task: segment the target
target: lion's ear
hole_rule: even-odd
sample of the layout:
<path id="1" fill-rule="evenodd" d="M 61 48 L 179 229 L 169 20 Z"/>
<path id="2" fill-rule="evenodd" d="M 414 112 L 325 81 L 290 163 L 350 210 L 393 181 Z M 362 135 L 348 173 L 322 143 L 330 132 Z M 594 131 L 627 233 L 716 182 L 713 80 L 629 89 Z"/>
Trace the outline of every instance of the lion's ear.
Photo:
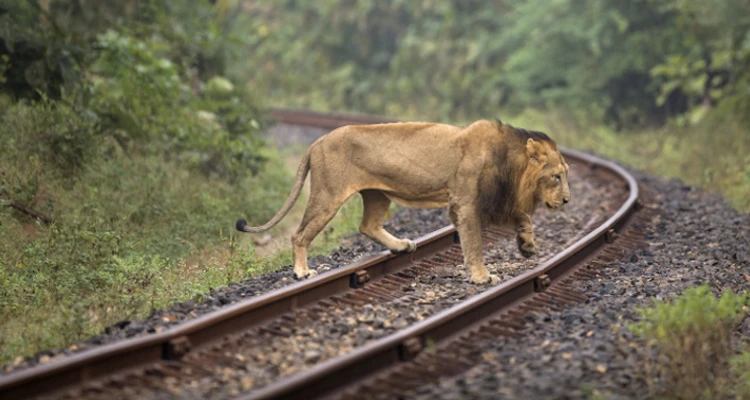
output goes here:
<path id="1" fill-rule="evenodd" d="M 542 143 L 538 142 L 531 138 L 528 138 L 526 145 L 526 149 L 527 155 L 529 159 L 535 162 L 543 162 L 545 154 L 542 148 Z"/>

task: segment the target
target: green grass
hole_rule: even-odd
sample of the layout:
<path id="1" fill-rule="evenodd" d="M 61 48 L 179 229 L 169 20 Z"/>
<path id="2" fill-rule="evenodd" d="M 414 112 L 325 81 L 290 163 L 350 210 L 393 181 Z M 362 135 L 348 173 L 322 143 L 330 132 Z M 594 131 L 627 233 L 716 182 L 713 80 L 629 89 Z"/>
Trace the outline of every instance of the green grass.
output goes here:
<path id="1" fill-rule="evenodd" d="M 177 301 L 201 298 L 209 289 L 254 276 L 291 263 L 291 253 L 287 248 L 265 257 L 255 257 L 251 235 L 234 235 L 233 224 L 238 215 L 247 214 L 253 222 L 262 222 L 279 208 L 289 189 L 291 172 L 279 165 L 271 165 L 266 172 L 237 186 L 222 184 L 183 171 L 173 165 L 152 160 L 120 160 L 89 171 L 67 190 L 52 186 L 49 190 L 56 193 L 59 219 L 50 229 L 8 207 L 0 208 L 0 283 L 3 288 L 0 299 L 0 360 L 4 362 L 48 348 L 62 347 L 97 333 L 118 320 L 142 318 L 153 308 L 164 308 Z M 324 254 L 337 246 L 341 237 L 356 230 L 361 216 L 361 201 L 353 198 L 342 208 L 337 216 L 315 242 L 310 255 Z M 254 188 L 265 189 L 257 193 Z"/>
<path id="2" fill-rule="evenodd" d="M 159 308 L 176 301 L 196 296 L 210 288 L 248 275 L 258 268 L 255 261 L 241 255 L 226 255 L 233 223 L 238 215 L 249 213 L 253 220 L 262 220 L 280 205 L 281 194 L 289 180 L 286 172 L 271 164 L 266 171 L 235 186 L 188 171 L 158 157 L 121 157 L 92 164 L 75 179 L 60 180 L 39 170 L 33 190 L 25 204 L 55 217 L 55 224 L 47 227 L 10 207 L 0 207 L 0 283 L 3 288 L 0 294 L 0 359 L 6 361 L 13 357 L 52 347 L 59 347 L 97 332 L 103 327 L 118 320 L 143 316 L 153 307 Z M 17 169 L 2 163 L 5 176 L 23 176 L 12 186 L 29 186 L 26 173 L 32 169 L 28 164 Z M 190 263 L 185 259 L 202 253 L 210 258 Z"/>

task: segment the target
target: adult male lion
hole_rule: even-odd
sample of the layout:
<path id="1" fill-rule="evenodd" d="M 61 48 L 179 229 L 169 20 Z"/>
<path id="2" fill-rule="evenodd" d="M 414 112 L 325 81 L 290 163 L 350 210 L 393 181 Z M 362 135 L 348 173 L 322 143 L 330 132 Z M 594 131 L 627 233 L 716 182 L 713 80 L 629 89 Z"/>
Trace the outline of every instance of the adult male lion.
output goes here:
<path id="1" fill-rule="evenodd" d="M 292 238 L 295 275 L 300 278 L 317 275 L 307 264 L 307 247 L 349 197 L 359 192 L 363 197 L 364 213 L 360 228 L 362 233 L 394 252 L 411 252 L 417 248 L 413 241 L 394 237 L 383 229 L 383 222 L 392 200 L 405 207 L 422 208 L 436 208 L 449 207 L 449 217 L 459 232 L 466 266 L 471 270 L 471 282 L 497 284 L 500 278 L 490 274 L 483 263 L 481 229 L 486 224 L 511 224 L 516 228 L 518 249 L 527 258 L 536 252 L 530 216 L 541 200 L 550 209 L 557 210 L 570 200 L 570 194 L 567 178 L 568 166 L 553 140 L 543 133 L 516 128 L 498 121 L 480 120 L 464 128 L 442 124 L 415 122 L 352 126 L 341 127 L 320 138 L 310 146 L 302 158 L 292 191 L 280 211 L 267 224 L 257 227 L 249 227 L 244 219 L 237 220 L 236 229 L 245 232 L 263 232 L 275 226 L 288 212 L 300 194 L 307 173 L 311 175 L 310 198 L 300 226 Z"/>

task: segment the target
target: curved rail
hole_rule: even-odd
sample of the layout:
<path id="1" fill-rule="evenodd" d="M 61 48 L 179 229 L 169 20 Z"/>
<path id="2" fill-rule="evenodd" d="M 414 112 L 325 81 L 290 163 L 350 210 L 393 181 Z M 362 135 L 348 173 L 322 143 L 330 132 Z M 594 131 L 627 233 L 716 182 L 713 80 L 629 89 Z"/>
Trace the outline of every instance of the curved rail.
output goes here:
<path id="1" fill-rule="evenodd" d="M 397 271 L 412 262 L 431 255 L 453 245 L 458 239 L 455 229 L 450 226 L 417 239 L 417 249 L 414 253 L 394 255 L 386 251 L 356 263 L 223 308 L 213 313 L 204 315 L 163 332 L 106 345 L 0 377 L 0 398 L 22 398 L 52 393 L 165 360 L 178 359 L 185 353 L 215 343 L 224 336 L 240 332 L 278 315 L 313 303 L 329 296 L 359 287 L 362 271 L 366 271 L 367 279 L 374 279 Z M 574 150 L 560 149 L 565 155 L 606 171 L 627 183 L 630 194 L 627 200 L 609 220 L 564 251 L 540 266 L 404 330 L 342 356 L 331 359 L 303 372 L 277 382 L 250 394 L 250 398 L 308 398 L 328 393 L 341 387 L 342 382 L 360 379 L 393 364 L 409 359 L 423 347 L 427 339 L 438 342 L 449 338 L 486 315 L 504 309 L 514 302 L 528 297 L 564 276 L 578 263 L 605 245 L 627 222 L 637 205 L 638 186 L 634 178 L 616 164 Z M 311 111 L 275 109 L 270 114 L 281 122 L 332 129 L 345 125 L 393 122 L 381 117 L 325 114 Z"/>

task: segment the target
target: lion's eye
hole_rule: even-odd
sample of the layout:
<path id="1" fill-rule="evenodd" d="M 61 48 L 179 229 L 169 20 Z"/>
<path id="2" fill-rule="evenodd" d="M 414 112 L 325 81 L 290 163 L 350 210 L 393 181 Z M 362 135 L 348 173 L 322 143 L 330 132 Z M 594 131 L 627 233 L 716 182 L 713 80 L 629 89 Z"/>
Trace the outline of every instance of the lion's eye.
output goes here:
<path id="1" fill-rule="evenodd" d="M 558 181 L 561 181 L 561 175 L 559 174 L 555 175 L 554 174 L 554 178 Z"/>

